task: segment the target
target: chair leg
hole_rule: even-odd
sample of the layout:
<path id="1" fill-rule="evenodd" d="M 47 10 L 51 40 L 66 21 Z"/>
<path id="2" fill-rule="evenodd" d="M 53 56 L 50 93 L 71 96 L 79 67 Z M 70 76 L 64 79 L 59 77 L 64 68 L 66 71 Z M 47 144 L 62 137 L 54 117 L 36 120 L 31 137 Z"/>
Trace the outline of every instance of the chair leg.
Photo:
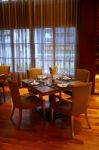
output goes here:
<path id="1" fill-rule="evenodd" d="M 91 126 L 89 122 L 87 112 L 85 112 L 85 118 L 89 127 L 90 130 L 91 128 Z"/>
<path id="2" fill-rule="evenodd" d="M 4 103 L 5 101 L 5 89 L 3 85 L 3 91 Z"/>
<path id="3" fill-rule="evenodd" d="M 13 106 L 13 107 L 10 118 L 12 120 L 13 115 L 15 110 L 15 106 Z"/>
<path id="4" fill-rule="evenodd" d="M 41 99 L 43 98 L 40 96 L 40 98 L 42 101 L 42 107 L 44 120 L 46 119 L 46 115 L 45 106 L 45 101 Z"/>
<path id="5" fill-rule="evenodd" d="M 20 128 L 22 117 L 22 109 L 19 108 L 19 118 L 18 129 Z"/>
<path id="6" fill-rule="evenodd" d="M 71 137 L 74 138 L 74 116 L 71 116 Z"/>
<path id="7" fill-rule="evenodd" d="M 51 109 L 51 122 L 53 122 L 54 113 L 54 109 L 52 107 Z"/>

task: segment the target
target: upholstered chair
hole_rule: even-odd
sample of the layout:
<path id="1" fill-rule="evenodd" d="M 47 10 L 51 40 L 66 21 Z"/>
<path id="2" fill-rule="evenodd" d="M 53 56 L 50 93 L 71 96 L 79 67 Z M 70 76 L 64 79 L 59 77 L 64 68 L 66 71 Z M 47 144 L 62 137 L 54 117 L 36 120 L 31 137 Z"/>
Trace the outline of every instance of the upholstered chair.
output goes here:
<path id="1" fill-rule="evenodd" d="M 38 75 L 41 75 L 42 73 L 42 69 L 40 68 L 31 68 L 27 70 L 27 78 L 30 79 L 36 79 Z"/>
<path id="2" fill-rule="evenodd" d="M 85 82 L 89 82 L 90 75 L 90 71 L 86 69 L 77 69 L 75 77 L 75 80 Z M 72 96 L 72 90 L 70 89 L 71 90 L 66 90 L 65 93 Z"/>
<path id="3" fill-rule="evenodd" d="M 11 94 L 13 107 L 12 110 L 12 112 L 10 117 L 11 121 L 14 114 L 16 108 L 19 109 L 19 118 L 18 127 L 19 129 L 21 124 L 22 118 L 22 110 L 26 109 L 35 110 L 36 110 L 37 106 L 41 106 L 42 104 L 42 103 L 41 99 L 35 96 L 25 95 L 27 94 L 23 95 L 20 95 L 20 93 L 19 89 L 18 84 L 17 82 L 12 80 L 8 80 L 9 87 Z"/>
<path id="4" fill-rule="evenodd" d="M 84 82 L 89 82 L 90 72 L 89 70 L 85 69 L 77 69 L 76 76 L 76 80 Z"/>
<path id="5" fill-rule="evenodd" d="M 90 124 L 88 120 L 87 112 L 88 104 L 89 97 L 91 93 L 91 91 L 92 83 L 83 83 L 83 84 L 76 86 L 73 87 L 72 92 L 72 96 L 70 100 L 70 98 L 68 99 L 63 99 L 63 97 L 60 97 L 55 95 L 54 99 L 55 97 L 54 101 L 51 106 L 51 121 L 53 121 L 54 110 L 55 111 L 57 111 L 62 113 L 63 114 L 68 115 L 70 116 L 71 124 L 71 135 L 73 139 L 74 135 L 74 122 L 75 116 L 79 116 L 81 114 L 85 114 L 85 116 L 87 123 L 89 127 L 90 128 L 91 128 Z M 58 101 L 57 99 L 58 97 Z"/>
<path id="6" fill-rule="evenodd" d="M 52 75 L 58 74 L 57 73 L 57 66 L 51 66 L 50 68 Z"/>
<path id="7" fill-rule="evenodd" d="M 5 85 L 7 84 L 7 80 L 9 76 L 10 70 L 10 66 L 5 65 L 1 65 L 3 66 L 0 66 L 0 88 L 2 88 L 4 101 L 5 103 Z"/>
<path id="8" fill-rule="evenodd" d="M 33 80 L 37 79 L 38 75 L 42 75 L 42 69 L 40 68 L 31 68 L 27 70 L 27 78 L 29 79 L 33 79 Z M 28 90 L 30 94 L 31 95 L 33 95 L 37 93 L 33 93 L 35 92 L 29 87 L 28 86 Z"/>

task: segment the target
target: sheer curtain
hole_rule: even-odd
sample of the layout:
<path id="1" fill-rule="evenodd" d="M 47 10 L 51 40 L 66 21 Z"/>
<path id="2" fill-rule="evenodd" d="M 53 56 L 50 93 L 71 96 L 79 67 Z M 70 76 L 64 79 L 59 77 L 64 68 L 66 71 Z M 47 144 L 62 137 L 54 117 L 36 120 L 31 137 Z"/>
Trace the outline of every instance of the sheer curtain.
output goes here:
<path id="1" fill-rule="evenodd" d="M 38 67 L 42 68 L 44 73 L 49 73 L 49 66 L 58 66 L 58 73 L 64 72 L 70 75 L 74 75 L 76 66 L 77 46 L 77 33 L 78 25 L 77 27 L 79 8 L 79 0 L 0 0 L 0 19 L 1 17 L 0 26 L 0 64 L 8 64 L 11 68 L 11 72 L 18 75 L 17 79 L 25 77 L 26 69 L 33 67 Z"/>

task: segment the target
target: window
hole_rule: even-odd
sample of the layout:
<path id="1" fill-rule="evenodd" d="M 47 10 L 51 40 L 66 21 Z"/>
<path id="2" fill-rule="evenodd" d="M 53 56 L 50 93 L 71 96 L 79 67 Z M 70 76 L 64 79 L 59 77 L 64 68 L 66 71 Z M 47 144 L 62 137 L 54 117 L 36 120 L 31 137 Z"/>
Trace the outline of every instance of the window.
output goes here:
<path id="1" fill-rule="evenodd" d="M 47 73 L 49 72 L 49 66 L 52 66 L 53 64 L 53 32 L 51 28 L 40 29 L 39 27 L 39 29 L 35 29 L 35 35 L 34 39 L 35 49 L 35 61 L 36 67 L 40 67 L 43 68 L 44 72 Z"/>
<path id="2" fill-rule="evenodd" d="M 11 66 L 11 71 L 18 72 L 25 72 L 27 68 L 33 67 L 39 67 L 43 69 L 44 73 L 49 73 L 49 67 L 54 65 L 58 67 L 58 72 L 59 74 L 64 72 L 65 73 L 69 75 L 73 75 L 75 72 L 75 67 L 76 47 L 76 28 L 74 27 L 70 27 L 66 28 L 54 28 L 56 29 L 50 28 L 35 28 L 34 30 L 24 29 L 5 30 L 1 30 L 0 33 L 0 64 L 7 64 Z M 34 61 L 35 62 L 35 66 L 31 63 Z M 35 55 L 34 57 L 31 55 Z"/>
<path id="3" fill-rule="evenodd" d="M 0 64 L 5 64 L 10 65 L 11 71 L 18 72 L 25 72 L 27 68 L 29 68 L 31 64 L 30 42 L 29 29 L 17 29 L 13 30 L 1 30 L 0 33 Z"/>
<path id="4" fill-rule="evenodd" d="M 31 63 L 31 58 L 30 53 L 31 55 L 30 50 L 30 42 L 29 29 L 21 29 L 17 30 L 17 29 L 13 31 L 13 36 L 14 46 L 13 44 L 14 48 L 14 57 L 15 71 L 22 71 L 20 72 L 24 71 L 23 72 L 28 68 L 30 67 Z"/>
<path id="5" fill-rule="evenodd" d="M 76 28 L 74 27 L 70 27 L 68 28 L 54 28 L 56 29 L 48 28 L 42 28 L 44 29 L 39 28 L 35 29 L 35 36 L 34 40 L 35 48 L 35 55 L 36 67 L 39 67 L 44 68 L 45 73 L 48 73 L 49 71 L 49 67 L 54 65 L 59 67 L 58 68 L 59 73 L 61 73 L 65 71 L 66 74 L 73 75 L 75 72 L 75 66 L 76 48 Z"/>
<path id="6" fill-rule="evenodd" d="M 9 30 L 1 30 L 0 33 L 0 64 L 7 64 L 11 66 L 12 69 L 12 61 L 11 57 L 12 59 L 11 45 L 11 31 Z"/>

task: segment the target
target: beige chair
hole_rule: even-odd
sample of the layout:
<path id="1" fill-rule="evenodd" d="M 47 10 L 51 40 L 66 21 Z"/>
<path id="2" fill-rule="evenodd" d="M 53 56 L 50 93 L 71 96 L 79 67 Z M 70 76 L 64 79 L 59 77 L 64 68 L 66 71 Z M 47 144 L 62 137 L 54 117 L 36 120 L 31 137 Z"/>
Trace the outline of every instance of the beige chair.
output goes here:
<path id="1" fill-rule="evenodd" d="M 13 107 L 10 119 L 12 119 L 15 109 L 16 108 L 20 109 L 19 110 L 19 119 L 18 128 L 20 128 L 20 126 L 22 118 L 22 110 L 25 109 L 29 109 L 33 110 L 33 109 L 35 110 L 37 106 L 41 106 L 42 104 L 41 100 L 39 100 L 41 99 L 35 96 L 25 95 L 20 95 L 19 90 L 18 83 L 16 81 L 8 80 L 8 82 L 11 93 L 13 105 Z"/>
<path id="2" fill-rule="evenodd" d="M 51 67 L 50 67 L 53 75 L 57 74 L 57 66 L 53 66 Z"/>
<path id="3" fill-rule="evenodd" d="M 10 70 L 10 66 L 5 65 L 1 65 L 3 66 L 0 66 L 0 77 L 1 75 L 0 80 L 0 86 L 3 90 L 3 91 L 4 103 L 5 101 L 5 86 L 7 82 L 7 78 L 9 77 Z"/>
<path id="4" fill-rule="evenodd" d="M 90 72 L 89 70 L 85 69 L 77 69 L 76 73 L 75 78 L 77 81 L 88 82 L 89 82 Z M 65 93 L 72 96 L 72 90 L 70 89 L 71 90 L 67 90 L 63 93 Z"/>
<path id="5" fill-rule="evenodd" d="M 27 70 L 27 78 L 30 79 L 36 79 L 38 75 L 41 75 L 42 73 L 42 69 L 40 68 L 31 68 Z"/>
<path id="6" fill-rule="evenodd" d="M 4 74 L 9 75 L 10 71 L 10 66 L 5 65 L 1 65 L 0 68 L 0 74 Z"/>
<path id="7" fill-rule="evenodd" d="M 71 118 L 71 132 L 72 130 L 71 134 L 73 138 L 74 136 L 74 117 L 84 113 L 85 115 L 86 120 L 88 124 L 89 128 L 91 128 L 91 127 L 88 120 L 87 114 L 87 110 L 88 102 L 91 91 L 92 83 L 85 83 L 83 84 L 78 86 L 74 86 L 72 90 L 72 98 L 68 100 L 69 99 L 63 99 L 62 97 L 56 96 L 55 95 L 55 100 L 52 104 L 51 109 L 51 121 L 53 121 L 53 117 L 54 113 L 55 110 L 67 115 L 69 115 Z M 57 99 L 58 97 L 58 101 L 56 101 Z"/>
<path id="8" fill-rule="evenodd" d="M 27 70 L 27 78 L 30 79 L 34 79 L 34 80 L 39 76 L 37 75 L 42 75 L 42 69 L 40 68 L 31 68 Z M 36 94 L 38 94 L 34 92 L 31 87 L 28 87 L 28 90 L 31 96 L 32 95 Z"/>
<path id="9" fill-rule="evenodd" d="M 76 76 L 76 78 L 75 76 L 76 80 L 84 82 L 89 82 L 90 72 L 89 70 L 83 69 L 77 69 Z"/>
<path id="10" fill-rule="evenodd" d="M 54 83 L 54 75 L 58 74 L 57 73 L 57 67 L 55 66 L 51 66 L 53 67 L 49 67 L 49 71 L 52 84 Z"/>
<path id="11" fill-rule="evenodd" d="M 5 78 L 5 74 L 0 74 L 0 89 L 1 87 L 3 91 L 4 103 L 5 101 L 5 93 L 4 88 Z M 0 102 L 1 100 L 1 94 L 0 96 Z"/>

